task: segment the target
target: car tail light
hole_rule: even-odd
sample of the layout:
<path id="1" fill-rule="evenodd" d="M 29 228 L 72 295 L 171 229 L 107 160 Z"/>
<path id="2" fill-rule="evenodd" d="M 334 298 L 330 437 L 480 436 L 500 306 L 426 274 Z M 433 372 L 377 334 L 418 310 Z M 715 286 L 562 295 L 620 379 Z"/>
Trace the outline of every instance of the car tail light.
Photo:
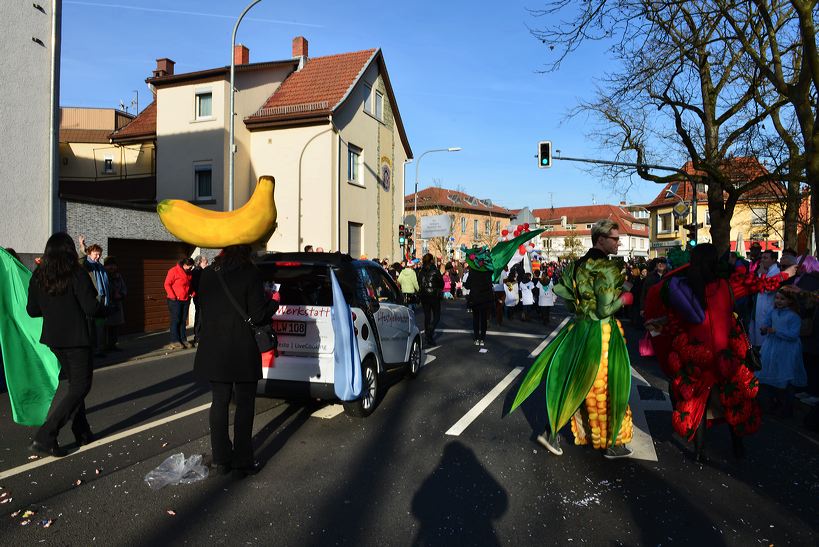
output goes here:
<path id="1" fill-rule="evenodd" d="M 273 263 L 277 266 L 284 267 L 295 267 L 300 266 L 303 264 L 301 262 L 295 261 L 292 261 L 288 262 L 277 262 Z"/>

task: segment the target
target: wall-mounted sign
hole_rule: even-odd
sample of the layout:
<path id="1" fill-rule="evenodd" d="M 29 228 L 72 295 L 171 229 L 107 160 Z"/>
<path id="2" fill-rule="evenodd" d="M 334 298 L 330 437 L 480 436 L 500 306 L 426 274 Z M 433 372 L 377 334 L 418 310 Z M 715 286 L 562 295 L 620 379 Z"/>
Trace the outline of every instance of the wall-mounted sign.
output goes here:
<path id="1" fill-rule="evenodd" d="M 425 239 L 436 237 L 449 237 L 451 233 L 451 217 L 445 213 L 441 215 L 423 216 L 420 219 L 421 229 L 420 236 Z"/>

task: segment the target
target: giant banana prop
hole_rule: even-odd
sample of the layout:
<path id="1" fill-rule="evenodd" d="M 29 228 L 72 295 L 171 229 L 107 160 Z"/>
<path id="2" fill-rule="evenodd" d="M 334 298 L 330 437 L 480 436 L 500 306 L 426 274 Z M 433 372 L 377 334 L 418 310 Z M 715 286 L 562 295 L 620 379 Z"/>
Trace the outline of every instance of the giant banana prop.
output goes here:
<path id="1" fill-rule="evenodd" d="M 203 248 L 221 248 L 232 245 L 256 243 L 272 233 L 275 227 L 277 212 L 274 199 L 275 181 L 272 176 L 261 176 L 251 197 L 245 205 L 235 211 L 225 212 L 215 211 L 199 207 L 183 200 L 163 200 L 157 206 L 157 211 L 162 222 L 169 232 L 182 241 Z"/>

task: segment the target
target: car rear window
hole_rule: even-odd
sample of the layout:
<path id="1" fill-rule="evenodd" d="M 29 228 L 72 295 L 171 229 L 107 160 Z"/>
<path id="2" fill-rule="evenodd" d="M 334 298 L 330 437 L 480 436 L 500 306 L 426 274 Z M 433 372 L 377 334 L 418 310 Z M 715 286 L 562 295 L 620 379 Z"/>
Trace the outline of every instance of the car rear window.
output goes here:
<path id="1" fill-rule="evenodd" d="M 287 265 L 265 264 L 260 266 L 266 286 L 276 286 L 280 297 L 280 304 L 287 305 L 332 306 L 333 302 L 332 289 L 328 267 L 319 265 Z"/>

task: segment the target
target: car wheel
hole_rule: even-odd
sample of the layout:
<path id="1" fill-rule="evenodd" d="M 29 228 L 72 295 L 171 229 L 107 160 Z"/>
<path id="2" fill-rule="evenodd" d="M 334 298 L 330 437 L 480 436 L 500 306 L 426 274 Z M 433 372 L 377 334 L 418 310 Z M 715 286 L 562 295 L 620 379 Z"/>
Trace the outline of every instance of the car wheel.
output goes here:
<path id="1" fill-rule="evenodd" d="M 362 393 L 360 398 L 354 401 L 343 402 L 344 412 L 351 416 L 360 417 L 369 416 L 373 411 L 379 399 L 380 393 L 380 380 L 374 358 L 368 358 L 362 364 Z"/>
<path id="2" fill-rule="evenodd" d="M 415 338 L 412 344 L 408 364 L 408 370 L 410 378 L 416 378 L 419 374 L 423 359 L 423 354 L 419 338 Z"/>

